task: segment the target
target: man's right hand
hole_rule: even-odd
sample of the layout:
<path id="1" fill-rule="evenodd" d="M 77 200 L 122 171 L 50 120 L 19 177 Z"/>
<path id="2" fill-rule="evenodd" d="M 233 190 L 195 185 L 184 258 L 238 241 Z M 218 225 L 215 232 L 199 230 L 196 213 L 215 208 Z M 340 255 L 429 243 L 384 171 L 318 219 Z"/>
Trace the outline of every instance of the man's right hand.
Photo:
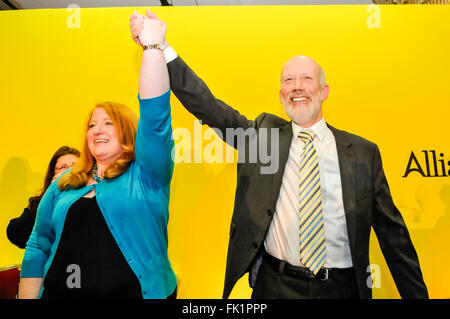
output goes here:
<path id="1" fill-rule="evenodd" d="M 135 10 L 131 16 L 130 14 L 130 24 L 129 22 L 131 34 L 133 39 L 137 44 L 142 46 L 144 44 L 141 41 L 139 37 L 144 29 L 145 20 L 143 15 L 139 15 L 136 10 Z M 151 19 L 152 20 L 156 20 L 161 21 L 156 15 L 148 9 L 146 11 L 147 18 Z"/>

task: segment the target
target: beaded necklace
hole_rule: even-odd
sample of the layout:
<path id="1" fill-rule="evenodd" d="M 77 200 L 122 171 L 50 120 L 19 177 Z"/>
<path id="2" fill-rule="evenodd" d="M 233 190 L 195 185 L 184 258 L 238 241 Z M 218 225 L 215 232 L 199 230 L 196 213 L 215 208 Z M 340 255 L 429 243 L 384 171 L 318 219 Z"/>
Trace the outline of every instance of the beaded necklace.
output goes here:
<path id="1" fill-rule="evenodd" d="M 92 169 L 92 177 L 96 182 L 100 182 L 103 178 L 98 176 L 97 174 L 97 170 L 98 170 L 97 164 L 94 164 L 93 168 Z"/>

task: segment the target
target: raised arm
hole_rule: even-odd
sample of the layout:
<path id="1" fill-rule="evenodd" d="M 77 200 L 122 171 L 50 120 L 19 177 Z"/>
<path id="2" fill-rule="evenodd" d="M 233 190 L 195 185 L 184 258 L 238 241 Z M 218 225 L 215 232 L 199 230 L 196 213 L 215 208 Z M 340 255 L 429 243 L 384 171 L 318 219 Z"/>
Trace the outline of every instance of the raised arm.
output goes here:
<path id="1" fill-rule="evenodd" d="M 170 84 L 168 72 L 163 52 L 161 49 L 155 48 L 150 48 L 145 50 L 144 49 L 139 78 L 139 93 L 141 99 L 147 99 L 157 97 L 167 92 L 170 88 Z M 163 45 L 165 41 L 166 26 L 165 23 L 158 20 L 142 17 L 144 28 L 139 37 L 140 43 L 144 46 L 150 46 L 159 44 Z"/>
<path id="2" fill-rule="evenodd" d="M 172 58 L 167 60 L 170 78 L 170 85 L 173 92 L 187 110 L 203 122 L 201 124 L 206 124 L 213 128 L 217 128 L 221 130 L 223 136 L 226 137 L 226 128 L 243 128 L 244 130 L 250 127 L 255 127 L 255 122 L 248 120 L 236 110 L 214 96 L 205 83 L 187 65 L 180 57 L 176 57 L 176 53 L 172 50 Z M 145 20 L 135 12 L 130 17 L 130 29 L 133 40 L 139 45 L 143 44 L 139 35 L 143 29 Z M 147 17 L 151 20 L 159 21 L 158 17 L 147 9 Z M 164 47 L 168 47 L 167 40 Z"/>
<path id="3" fill-rule="evenodd" d="M 158 20 L 150 19 L 143 17 L 139 17 L 139 21 L 143 27 L 139 36 L 139 42 L 144 46 L 150 46 L 143 51 L 142 61 L 139 78 L 139 92 L 140 114 L 136 139 L 135 150 L 135 158 L 136 162 L 141 168 L 145 176 L 148 174 L 154 178 L 150 181 L 154 181 L 163 186 L 168 186 L 172 177 L 173 167 L 173 161 L 171 155 L 173 145 L 170 110 L 170 85 L 168 72 L 163 51 L 156 46 L 165 42 L 166 24 Z"/>

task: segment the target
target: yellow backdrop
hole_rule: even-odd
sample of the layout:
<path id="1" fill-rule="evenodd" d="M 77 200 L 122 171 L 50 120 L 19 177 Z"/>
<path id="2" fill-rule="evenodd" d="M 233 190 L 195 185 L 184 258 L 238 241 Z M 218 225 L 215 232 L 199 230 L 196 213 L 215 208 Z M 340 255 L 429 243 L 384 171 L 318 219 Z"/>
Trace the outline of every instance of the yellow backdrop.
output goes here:
<path id="1" fill-rule="evenodd" d="M 434 150 L 439 168 L 450 169 L 450 149 L 447 125 L 449 119 L 450 29 L 450 6 L 359 6 L 192 7 L 152 8 L 168 25 L 168 39 L 174 48 L 205 81 L 217 96 L 252 119 L 263 111 L 286 117 L 278 99 L 279 77 L 282 65 L 292 56 L 302 54 L 315 58 L 325 69 L 331 90 L 324 107 L 325 118 L 332 125 L 366 137 L 379 145 L 393 196 L 405 219 L 418 252 L 430 296 L 436 298 L 450 298 L 450 259 L 446 234 L 450 227 L 450 177 L 424 177 L 418 171 L 420 166 L 426 175 L 434 175 L 432 152 L 422 152 Z M 0 266 L 21 262 L 23 252 L 8 241 L 5 232 L 9 220 L 21 214 L 28 198 L 39 190 L 50 157 L 58 147 L 65 144 L 80 148 L 82 144 L 82 127 L 88 110 L 97 102 L 109 100 L 125 103 L 137 111 L 137 82 L 141 52 L 131 39 L 128 24 L 132 8 L 0 11 L 0 120 L 2 146 L 0 152 Z M 236 179 L 235 164 L 231 163 L 180 163 L 176 165 L 172 185 L 169 227 L 169 254 L 180 281 L 180 298 L 220 298 L 223 286 L 229 227 L 232 212 Z M 374 298 L 397 298 L 398 294 L 374 236 L 371 238 L 371 261 L 382 278 L 375 282 Z M 189 129 L 194 146 L 194 117 L 172 96 L 173 129 Z M 231 298 L 248 298 L 250 293 L 246 276 L 239 281 L 232 294 Z M 426 172 L 426 154 L 431 173 Z M 416 159 L 408 165 L 412 152 Z M 407 177 L 402 177 L 409 167 L 411 171 Z M 204 140 L 203 148 L 211 141 Z M 136 8 L 141 14 L 145 8 Z"/>

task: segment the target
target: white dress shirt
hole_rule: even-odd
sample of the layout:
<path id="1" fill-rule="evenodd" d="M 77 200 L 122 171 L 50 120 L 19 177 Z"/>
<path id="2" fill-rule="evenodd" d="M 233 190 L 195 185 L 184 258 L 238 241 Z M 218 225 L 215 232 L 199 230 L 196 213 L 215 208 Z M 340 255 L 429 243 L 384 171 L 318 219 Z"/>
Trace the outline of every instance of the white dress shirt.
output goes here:
<path id="1" fill-rule="evenodd" d="M 178 55 L 177 54 L 175 50 L 169 45 L 170 46 L 165 47 L 163 52 L 165 57 L 166 63 L 168 63 L 172 61 L 177 58 Z"/>
<path id="2" fill-rule="evenodd" d="M 313 143 L 318 154 L 324 223 L 324 233 L 326 241 L 327 258 L 324 267 L 331 268 L 343 268 L 352 267 L 352 263 L 347 232 L 346 222 L 343 204 L 341 182 L 337 151 L 334 135 L 323 119 L 309 128 L 316 134 Z M 305 144 L 298 136 L 299 132 L 305 130 L 292 122 L 293 138 L 290 146 L 289 155 L 283 177 L 280 192 L 272 222 L 265 240 L 265 249 L 271 255 L 292 265 L 303 266 L 300 262 L 299 213 L 299 160 Z"/>

